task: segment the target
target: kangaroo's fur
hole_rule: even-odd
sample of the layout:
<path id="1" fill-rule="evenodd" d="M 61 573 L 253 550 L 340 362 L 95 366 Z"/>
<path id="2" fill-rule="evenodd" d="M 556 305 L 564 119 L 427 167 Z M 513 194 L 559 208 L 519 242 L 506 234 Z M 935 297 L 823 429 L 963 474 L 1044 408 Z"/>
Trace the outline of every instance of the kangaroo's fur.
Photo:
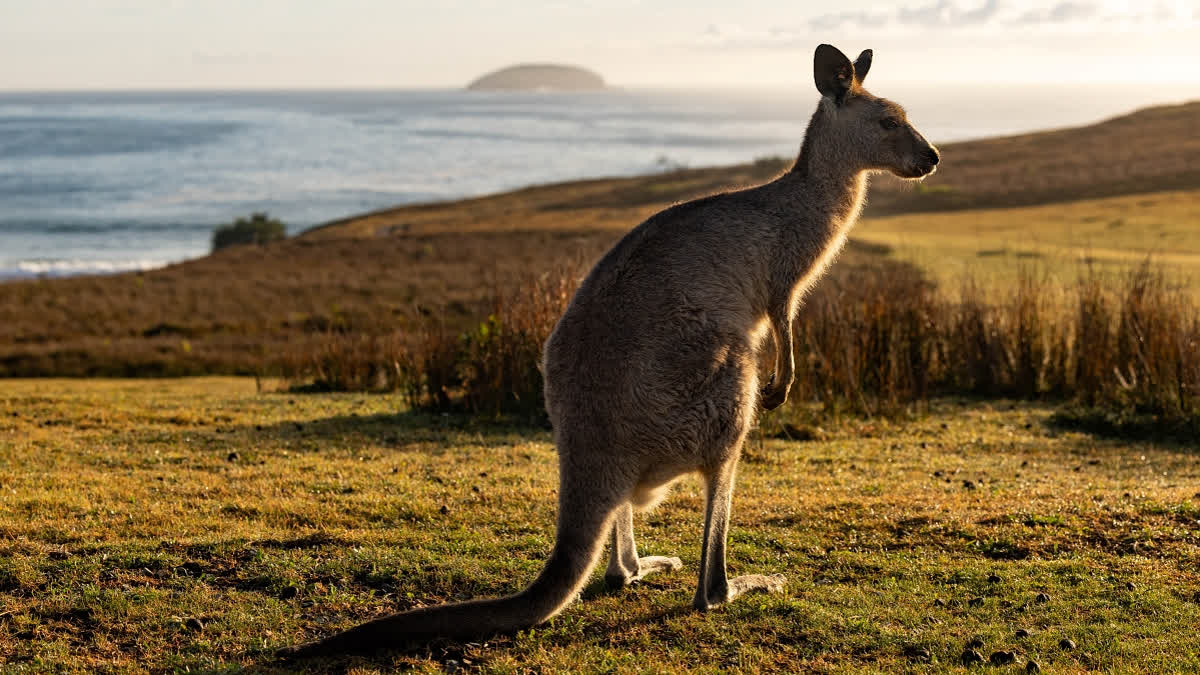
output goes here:
<path id="1" fill-rule="evenodd" d="M 770 183 L 744 190 L 715 195 L 667 208 L 629 232 L 589 273 L 544 347 L 545 400 L 559 454 L 560 479 L 557 539 L 544 569 L 529 587 L 511 596 L 423 608 L 392 615 L 288 652 L 294 655 L 380 648 L 438 637 L 465 638 L 532 627 L 556 615 L 579 592 L 609 538 L 612 552 L 605 579 L 614 585 L 625 585 L 647 574 L 681 568 L 679 558 L 638 557 L 632 532 L 632 509 L 652 506 L 680 476 L 700 472 L 708 495 L 695 608 L 710 609 L 749 591 L 781 591 L 785 580 L 780 575 L 726 578 L 725 547 L 735 470 L 744 440 L 758 410 L 783 405 L 793 378 L 792 325 L 802 298 L 839 252 L 862 207 L 868 172 L 886 170 L 910 179 L 930 174 L 939 160 L 937 151 L 907 122 L 900 106 L 869 94 L 860 86 L 872 61 L 869 49 L 854 64 L 832 46 L 821 45 L 814 56 L 814 76 L 822 98 L 810 121 L 799 158 L 791 170 Z M 758 363 L 768 338 L 776 342 L 774 376 L 760 383 Z"/>

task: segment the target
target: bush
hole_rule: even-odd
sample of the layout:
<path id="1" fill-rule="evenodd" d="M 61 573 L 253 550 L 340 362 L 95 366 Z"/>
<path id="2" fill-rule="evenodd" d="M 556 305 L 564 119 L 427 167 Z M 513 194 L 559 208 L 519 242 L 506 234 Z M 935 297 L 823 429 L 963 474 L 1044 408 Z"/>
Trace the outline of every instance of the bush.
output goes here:
<path id="1" fill-rule="evenodd" d="M 261 244 L 286 238 L 286 228 L 283 222 L 269 217 L 268 213 L 254 213 L 248 218 L 237 218 L 233 223 L 219 226 L 214 231 L 213 235 L 212 248 L 214 252 L 230 246 L 244 244 Z"/>

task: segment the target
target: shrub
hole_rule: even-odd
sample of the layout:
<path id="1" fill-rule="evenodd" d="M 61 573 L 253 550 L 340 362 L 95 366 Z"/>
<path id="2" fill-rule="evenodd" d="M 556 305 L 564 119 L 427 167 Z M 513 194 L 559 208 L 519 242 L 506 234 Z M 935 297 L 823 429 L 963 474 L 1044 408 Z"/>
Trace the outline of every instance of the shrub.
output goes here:
<path id="1" fill-rule="evenodd" d="M 242 244 L 261 244 L 286 238 L 286 228 L 283 222 L 272 218 L 266 213 L 254 213 L 248 218 L 238 218 L 232 223 L 217 227 L 213 232 L 212 248 L 214 252 L 227 247 Z"/>

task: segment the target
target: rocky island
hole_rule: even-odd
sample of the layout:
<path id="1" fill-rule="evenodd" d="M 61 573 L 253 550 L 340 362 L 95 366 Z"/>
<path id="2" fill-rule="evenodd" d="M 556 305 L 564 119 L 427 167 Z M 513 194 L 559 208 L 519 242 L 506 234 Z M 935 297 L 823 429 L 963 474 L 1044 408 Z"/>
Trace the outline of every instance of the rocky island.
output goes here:
<path id="1" fill-rule="evenodd" d="M 521 91 L 540 90 L 563 91 L 592 91 L 606 89 L 606 84 L 601 76 L 584 68 L 574 66 L 553 64 L 522 64 L 501 69 L 482 76 L 468 85 L 467 90 L 488 91 Z"/>

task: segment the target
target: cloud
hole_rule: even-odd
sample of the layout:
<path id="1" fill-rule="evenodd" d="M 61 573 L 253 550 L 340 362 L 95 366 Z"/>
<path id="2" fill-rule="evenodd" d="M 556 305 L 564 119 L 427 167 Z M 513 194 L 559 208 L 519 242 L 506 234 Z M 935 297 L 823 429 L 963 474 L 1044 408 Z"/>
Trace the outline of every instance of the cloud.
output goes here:
<path id="1" fill-rule="evenodd" d="M 1194 23 L 1200 15 L 1186 0 L 1160 0 L 1149 2 L 1116 2 L 1100 0 L 1066 0 L 1049 4 L 1024 0 L 988 0 L 972 2 L 960 0 L 938 0 L 931 2 L 908 4 L 891 11 L 843 11 L 824 14 L 809 19 L 808 28 L 815 30 L 830 30 L 847 29 L 868 31 L 883 28 L 950 28 L 1039 26 L 1060 27 L 1148 27 L 1167 24 Z"/>
<path id="2" fill-rule="evenodd" d="M 1015 24 L 1043 24 L 1047 23 L 1058 24 L 1076 21 L 1083 21 L 1097 17 L 1100 13 L 1100 9 L 1095 3 L 1077 2 L 1062 2 L 1047 9 L 1036 9 L 1027 11 L 1011 22 Z"/>
<path id="3" fill-rule="evenodd" d="M 1111 0 L 1062 0 L 1048 4 L 1033 0 L 919 0 L 896 8 L 869 10 L 845 10 L 812 16 L 798 25 L 753 29 L 736 25 L 709 25 L 702 35 L 686 44 L 698 48 L 761 49 L 807 46 L 825 36 L 838 31 L 861 32 L 870 35 L 903 35 L 932 30 L 981 34 L 1006 30 L 1035 31 L 1045 34 L 1085 34 L 1091 31 L 1150 31 L 1200 26 L 1200 9 L 1196 9 L 1189 0 L 1154 0 L 1147 2 Z"/>
<path id="4" fill-rule="evenodd" d="M 932 4 L 910 8 L 902 7 L 897 11 L 896 17 L 897 23 L 927 27 L 975 25 L 986 23 L 997 15 L 1001 4 L 999 0 L 990 0 L 977 7 L 959 7 L 960 3 L 950 0 L 940 0 Z"/>
<path id="5" fill-rule="evenodd" d="M 855 11 L 840 12 L 822 15 L 809 20 L 809 27 L 815 30 L 835 30 L 847 25 L 851 25 L 863 28 L 876 28 L 885 26 L 890 20 L 889 14 L 882 12 Z"/>

